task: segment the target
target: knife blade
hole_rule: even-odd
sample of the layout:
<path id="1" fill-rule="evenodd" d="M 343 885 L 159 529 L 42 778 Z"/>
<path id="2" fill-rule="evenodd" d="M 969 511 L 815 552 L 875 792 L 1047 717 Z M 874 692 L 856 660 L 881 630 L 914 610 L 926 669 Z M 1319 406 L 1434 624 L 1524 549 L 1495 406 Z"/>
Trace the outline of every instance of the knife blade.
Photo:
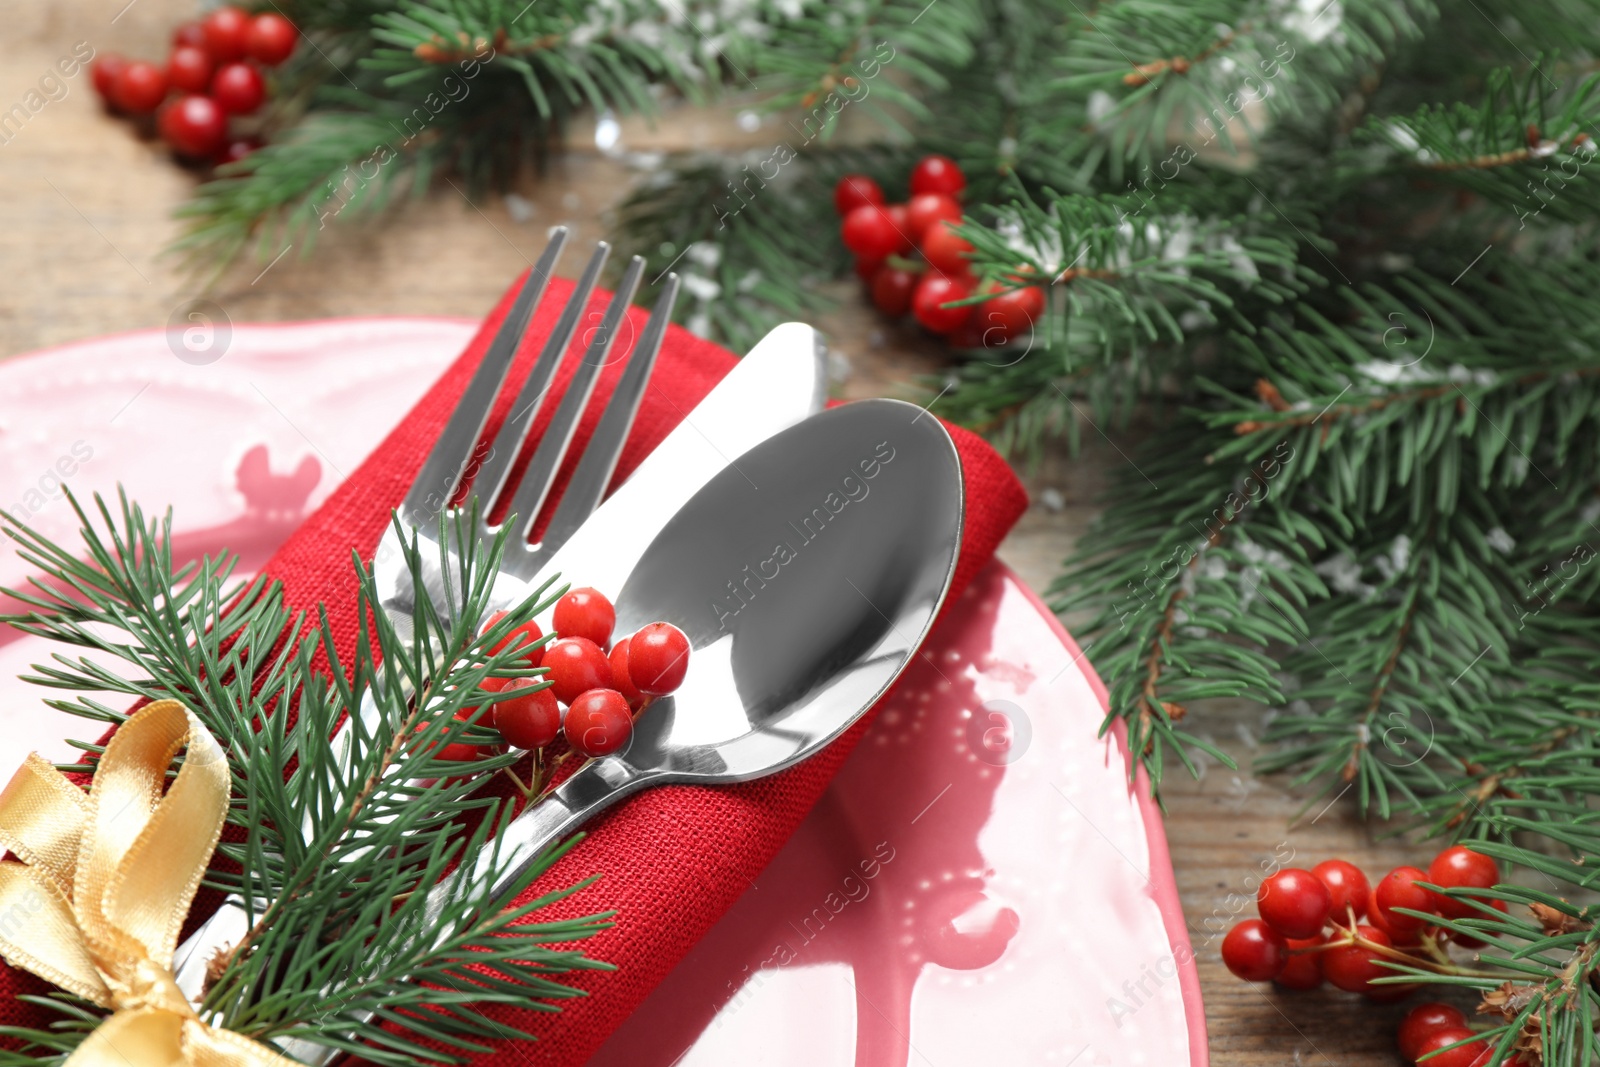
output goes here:
<path id="1" fill-rule="evenodd" d="M 804 323 L 790 322 L 775 327 L 678 423 L 620 486 L 600 505 L 530 583 L 511 578 L 496 583 L 493 599 L 499 608 L 518 604 L 553 574 L 567 574 L 598 588 L 617 588 L 670 517 L 707 482 L 747 450 L 821 409 L 826 399 L 825 347 L 819 332 Z M 198 1008 L 203 998 L 208 960 L 247 934 L 251 919 L 238 901 L 230 897 L 174 954 L 174 970 L 180 990 Z M 315 1046 L 299 1045 L 296 1051 L 302 1060 Z"/>

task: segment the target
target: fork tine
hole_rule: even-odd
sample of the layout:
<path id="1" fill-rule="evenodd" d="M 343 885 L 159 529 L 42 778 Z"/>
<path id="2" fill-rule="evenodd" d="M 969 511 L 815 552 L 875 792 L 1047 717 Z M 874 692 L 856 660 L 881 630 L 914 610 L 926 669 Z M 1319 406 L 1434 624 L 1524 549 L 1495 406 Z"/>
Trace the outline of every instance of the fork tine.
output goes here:
<path id="1" fill-rule="evenodd" d="M 643 259 L 635 255 L 615 292 L 601 324 L 575 372 L 512 498 L 508 514 L 516 514 L 521 538 L 526 539 L 545 500 L 591 394 L 599 371 L 604 365 L 619 325 L 639 285 L 644 267 Z"/>
<path id="2" fill-rule="evenodd" d="M 599 505 L 635 419 L 662 344 L 679 288 L 678 275 L 670 274 L 649 319 L 640 341 L 634 350 L 551 520 L 540 541 L 539 554 L 546 558 L 560 548 Z"/>
<path id="3" fill-rule="evenodd" d="M 493 504 L 504 491 L 508 475 L 525 439 L 555 371 L 560 365 L 583 314 L 609 254 L 610 245 L 600 242 L 568 299 L 567 303 L 528 376 L 478 473 L 474 487 L 482 507 L 480 518 L 487 532 L 487 520 Z"/>
<path id="4" fill-rule="evenodd" d="M 449 502 L 471 460 L 472 453 L 516 353 L 535 306 L 542 297 L 555 264 L 565 245 L 569 231 L 564 227 L 556 228 L 497 332 L 399 508 L 403 519 L 416 529 L 432 523 Z"/>

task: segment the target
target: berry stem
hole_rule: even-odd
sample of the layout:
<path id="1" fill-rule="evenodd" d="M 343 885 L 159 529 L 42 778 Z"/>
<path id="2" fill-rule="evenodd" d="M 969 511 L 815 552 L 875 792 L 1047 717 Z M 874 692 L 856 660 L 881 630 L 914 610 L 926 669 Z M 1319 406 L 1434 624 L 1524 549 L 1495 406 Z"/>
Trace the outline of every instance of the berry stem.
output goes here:
<path id="1" fill-rule="evenodd" d="M 550 763 L 548 770 L 548 775 L 543 782 L 537 796 L 530 801 L 530 806 L 538 804 L 554 791 L 556 773 L 559 769 L 574 753 L 570 749 Z M 590 759 L 585 759 L 584 764 L 589 763 Z M 581 764 L 578 770 L 582 769 Z"/>
<path id="2" fill-rule="evenodd" d="M 515 784 L 519 794 L 526 803 L 531 794 L 533 789 L 533 782 L 525 783 L 510 767 L 502 768 L 502 773 L 508 777 Z"/>
<path id="3" fill-rule="evenodd" d="M 1499 978 L 1503 975 L 1463 967 L 1455 963 L 1430 944 L 1430 954 L 1437 955 L 1438 959 L 1429 959 L 1411 954 L 1401 949 L 1379 944 L 1363 937 L 1353 928 L 1348 928 L 1335 924 L 1336 936 L 1323 944 L 1294 950 L 1296 954 L 1322 952 L 1354 945 L 1376 954 L 1442 975 L 1462 976 L 1484 978 Z"/>

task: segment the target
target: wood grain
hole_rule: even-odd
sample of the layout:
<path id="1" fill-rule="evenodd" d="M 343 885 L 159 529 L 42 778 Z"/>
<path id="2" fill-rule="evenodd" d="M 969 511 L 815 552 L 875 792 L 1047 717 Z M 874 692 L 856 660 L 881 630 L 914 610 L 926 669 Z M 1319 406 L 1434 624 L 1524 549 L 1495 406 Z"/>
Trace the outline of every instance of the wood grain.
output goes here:
<path id="1" fill-rule="evenodd" d="M 106 333 L 166 325 L 175 308 L 200 294 L 159 253 L 176 232 L 170 213 L 192 187 L 193 177 L 172 165 L 160 148 L 100 112 L 85 73 L 66 81 L 66 96 L 49 101 L 0 144 L 0 355 L 21 352 Z M 1167 829 L 1191 938 L 1197 950 L 1214 1065 L 1320 1064 L 1356 1067 L 1397 1064 L 1392 1029 L 1404 1007 L 1372 1007 L 1333 990 L 1291 996 L 1237 982 L 1222 969 L 1216 946 L 1264 864 L 1277 860 L 1308 866 L 1333 854 L 1349 857 L 1374 874 L 1417 855 L 1374 843 L 1345 798 L 1318 816 L 1315 808 L 1291 826 L 1304 801 L 1283 781 L 1248 774 L 1264 708 L 1235 704 L 1194 709 L 1193 721 L 1241 764 L 1241 772 L 1212 765 L 1197 782 L 1177 772 L 1169 778 Z M 639 173 L 584 146 L 582 132 L 545 180 L 518 189 L 533 211 L 519 222 L 501 197 L 476 205 L 448 186 L 388 216 L 380 226 L 326 235 L 314 258 L 303 261 L 293 249 L 266 271 L 250 264 L 232 272 L 209 294 L 235 322 L 386 314 L 480 316 L 541 246 L 547 226 L 566 222 L 583 243 L 602 235 L 604 212 L 622 196 Z M 20 102 L 79 40 L 103 51 L 160 56 L 172 26 L 194 10 L 175 0 L 0 1 L 9 44 L 0 59 L 0 113 Z M 1036 502 L 1006 542 L 1001 553 L 1035 588 L 1046 589 L 1061 559 L 1097 511 L 1097 498 L 1134 445 L 1085 425 L 1082 456 L 1049 455 L 1026 477 Z M 840 286 L 841 307 L 822 321 L 848 374 L 838 385 L 843 396 L 909 395 L 911 377 L 941 368 L 938 349 L 913 331 L 889 326 L 863 306 L 851 286 Z M 631 122 L 623 134 L 629 147 L 750 146 L 780 139 L 775 128 L 742 132 L 725 109 L 669 114 L 654 130 Z M 1139 960 L 1090 963 L 1137 982 Z"/>

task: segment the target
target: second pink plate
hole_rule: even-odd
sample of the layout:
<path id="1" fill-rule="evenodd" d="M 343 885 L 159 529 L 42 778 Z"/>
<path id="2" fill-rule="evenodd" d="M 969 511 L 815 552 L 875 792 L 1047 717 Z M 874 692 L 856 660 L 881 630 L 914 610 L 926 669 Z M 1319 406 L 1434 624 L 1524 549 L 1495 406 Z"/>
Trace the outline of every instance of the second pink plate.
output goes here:
<path id="1" fill-rule="evenodd" d="M 801 829 L 754 884 L 591 1062 L 602 1067 L 724 1067 L 907 1067 L 912 1064 L 1206 1065 L 1202 1004 L 1159 819 L 1141 777 L 1131 783 L 1121 732 L 1098 736 L 1106 694 L 1069 635 L 1008 567 L 995 562 L 966 591 Z M 354 468 L 468 340 L 475 324 L 450 320 L 355 320 L 236 328 L 226 358 L 202 367 L 176 360 L 162 331 L 120 335 L 0 362 L 0 394 L 15 400 L 0 417 L 0 505 L 63 540 L 75 527 L 59 488 L 114 493 L 119 482 L 145 506 L 175 508 L 178 554 L 189 558 L 231 547 L 251 570 Z M 0 775 L 32 749 L 65 758 L 65 738 L 95 734 L 95 726 L 50 710 L 19 676 L 53 651 L 45 642 L 0 628 Z M 15 586 L 27 572 L 9 548 L 0 548 L 0 584 Z"/>

